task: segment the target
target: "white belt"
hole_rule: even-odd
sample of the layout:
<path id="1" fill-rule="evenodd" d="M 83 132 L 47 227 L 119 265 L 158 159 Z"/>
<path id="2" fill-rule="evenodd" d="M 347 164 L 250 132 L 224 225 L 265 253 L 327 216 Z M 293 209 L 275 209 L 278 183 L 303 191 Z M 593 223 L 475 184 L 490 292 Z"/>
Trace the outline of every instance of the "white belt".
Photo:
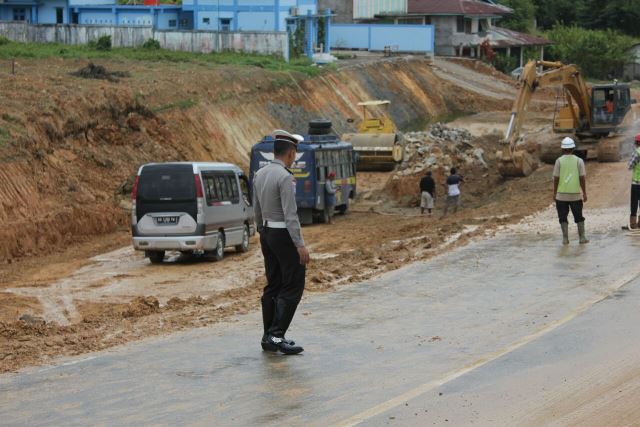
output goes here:
<path id="1" fill-rule="evenodd" d="M 265 221 L 264 222 L 264 226 L 268 228 L 279 229 L 286 229 L 287 227 L 285 222 Z"/>

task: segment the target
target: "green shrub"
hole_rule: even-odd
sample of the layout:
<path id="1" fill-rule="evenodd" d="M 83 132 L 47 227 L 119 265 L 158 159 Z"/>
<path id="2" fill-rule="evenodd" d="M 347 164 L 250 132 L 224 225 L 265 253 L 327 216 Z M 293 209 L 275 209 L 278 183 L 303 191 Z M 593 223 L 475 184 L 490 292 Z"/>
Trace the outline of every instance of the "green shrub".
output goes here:
<path id="1" fill-rule="evenodd" d="M 9 44 L 11 42 L 8 38 L 1 36 L 0 37 L 0 46 Z"/>
<path id="2" fill-rule="evenodd" d="M 516 68 L 517 68 L 519 62 L 516 57 L 505 55 L 507 54 L 498 53 L 495 57 L 493 63 L 496 69 L 506 74 L 508 74 Z"/>
<path id="3" fill-rule="evenodd" d="M 100 37 L 96 40 L 98 41 L 94 40 L 89 41 L 88 46 L 92 49 L 98 50 L 101 51 L 110 51 L 112 48 L 112 40 L 110 35 L 105 35 Z"/>
<path id="4" fill-rule="evenodd" d="M 610 74 L 619 75 L 624 65 L 631 61 L 632 57 L 629 51 L 634 44 L 634 39 L 612 30 L 588 30 L 574 26 L 570 27 L 557 25 L 551 30 L 545 33 L 546 37 L 553 41 L 554 45 L 548 49 L 550 59 L 578 65 L 582 71 L 588 78 L 606 79 Z"/>
<path id="5" fill-rule="evenodd" d="M 161 49 L 161 45 L 160 45 L 159 41 L 158 41 L 154 39 L 148 39 L 143 43 L 142 47 L 143 49 L 152 50 L 157 50 Z"/>

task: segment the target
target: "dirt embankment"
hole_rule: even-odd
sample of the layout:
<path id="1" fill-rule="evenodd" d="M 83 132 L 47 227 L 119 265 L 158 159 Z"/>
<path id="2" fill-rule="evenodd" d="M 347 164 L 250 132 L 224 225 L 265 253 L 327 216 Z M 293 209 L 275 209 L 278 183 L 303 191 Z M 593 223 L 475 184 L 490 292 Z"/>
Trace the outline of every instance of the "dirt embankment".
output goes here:
<path id="1" fill-rule="evenodd" d="M 446 115 L 506 108 L 510 102 L 469 92 L 437 76 L 428 61 L 413 59 L 351 68 L 313 78 L 254 69 L 214 68 L 193 64 L 170 65 L 126 62 L 107 65 L 110 70 L 128 73 L 131 77 L 115 82 L 88 80 L 70 75 L 85 64 L 79 61 L 53 61 L 44 68 L 38 62 L 23 61 L 16 77 L 0 79 L 0 136 L 0 219 L 5 225 L 0 232 L 0 262 L 56 250 L 84 236 L 108 233 L 127 225 L 126 195 L 130 190 L 132 175 L 140 164 L 153 161 L 186 160 L 221 160 L 235 162 L 246 168 L 251 145 L 275 128 L 283 127 L 303 132 L 307 121 L 315 117 L 330 117 L 339 133 L 352 129 L 346 119 L 359 117 L 358 102 L 365 99 L 390 99 L 393 103 L 392 116 L 402 126 L 425 122 Z"/>
<path id="2" fill-rule="evenodd" d="M 481 70 L 474 79 L 467 67 L 401 59 L 377 64 L 350 67 L 314 78 L 229 67 L 207 67 L 195 64 L 174 65 L 128 62 L 108 64 L 108 70 L 129 72 L 117 82 L 86 80 L 69 75 L 86 64 L 75 61 L 54 61 L 45 70 L 36 62 L 25 62 L 13 81 L 0 80 L 0 93 L 7 96 L 0 105 L 0 129 L 7 129 L 11 138 L 0 145 L 0 219 L 9 225 L 1 233 L 0 260 L 13 262 L 0 267 L 0 302 L 7 308 L 0 319 L 0 372 L 46 361 L 55 356 L 78 354 L 157 334 L 209 324 L 257 308 L 263 282 L 257 241 L 249 254 L 235 255 L 212 268 L 206 263 L 178 261 L 152 267 L 128 248 L 91 259 L 87 256 L 127 244 L 128 196 L 134 172 L 144 162 L 178 160 L 232 161 L 246 168 L 251 145 L 274 128 L 283 127 L 303 132 L 309 118 L 324 117 L 331 119 L 339 133 L 353 129 L 347 118 L 359 118 L 358 101 L 369 99 L 391 99 L 393 120 L 410 128 L 444 116 L 509 109 L 513 98 L 513 81 Z M 338 218 L 335 227 L 318 226 L 304 229 L 315 256 L 308 278 L 308 291 L 323 291 L 339 285 L 359 281 L 418 259 L 425 259 L 474 236 L 481 235 L 547 205 L 548 171 L 539 172 L 529 179 L 505 182 L 498 179 L 488 154 L 488 167 L 470 167 L 464 173 L 469 179 L 463 212 L 437 222 L 391 203 L 383 209 L 355 204 L 353 214 Z M 361 188 L 386 200 L 387 175 L 382 178 L 367 174 L 360 177 Z M 413 195 L 419 173 L 409 175 L 396 195 Z M 496 138 L 473 143 L 490 154 L 496 149 Z M 48 253 L 62 250 L 66 245 L 71 247 L 58 255 Z M 104 235 L 103 242 L 89 236 Z"/>

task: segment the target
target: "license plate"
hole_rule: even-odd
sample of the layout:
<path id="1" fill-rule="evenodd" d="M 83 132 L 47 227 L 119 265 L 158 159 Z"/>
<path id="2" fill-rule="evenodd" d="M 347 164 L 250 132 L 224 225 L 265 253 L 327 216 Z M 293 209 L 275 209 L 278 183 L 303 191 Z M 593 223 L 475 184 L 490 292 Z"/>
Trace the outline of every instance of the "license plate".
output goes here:
<path id="1" fill-rule="evenodd" d="M 174 225 L 178 224 L 179 220 L 179 216 L 168 216 L 164 217 L 156 217 L 156 223 L 159 225 Z"/>

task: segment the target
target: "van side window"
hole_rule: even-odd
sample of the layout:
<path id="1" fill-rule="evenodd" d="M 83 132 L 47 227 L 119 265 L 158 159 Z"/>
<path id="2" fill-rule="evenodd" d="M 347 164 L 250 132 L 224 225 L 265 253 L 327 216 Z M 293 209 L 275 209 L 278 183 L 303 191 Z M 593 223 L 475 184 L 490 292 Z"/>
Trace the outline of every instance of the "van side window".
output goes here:
<path id="1" fill-rule="evenodd" d="M 229 200 L 234 204 L 238 204 L 239 202 L 239 192 L 236 177 L 235 175 L 227 175 L 226 174 L 225 179 L 227 183 L 227 187 L 229 190 Z"/>
<path id="2" fill-rule="evenodd" d="M 220 190 L 221 201 L 224 202 L 230 202 L 231 200 L 231 195 L 229 190 L 227 181 L 225 175 L 216 175 L 216 180 L 218 187 Z"/>
<path id="3" fill-rule="evenodd" d="M 211 205 L 212 203 L 221 202 L 222 200 L 220 196 L 219 188 L 216 184 L 215 174 L 208 173 L 206 174 L 202 174 L 204 183 L 205 190 L 205 194 L 208 204 Z"/>

